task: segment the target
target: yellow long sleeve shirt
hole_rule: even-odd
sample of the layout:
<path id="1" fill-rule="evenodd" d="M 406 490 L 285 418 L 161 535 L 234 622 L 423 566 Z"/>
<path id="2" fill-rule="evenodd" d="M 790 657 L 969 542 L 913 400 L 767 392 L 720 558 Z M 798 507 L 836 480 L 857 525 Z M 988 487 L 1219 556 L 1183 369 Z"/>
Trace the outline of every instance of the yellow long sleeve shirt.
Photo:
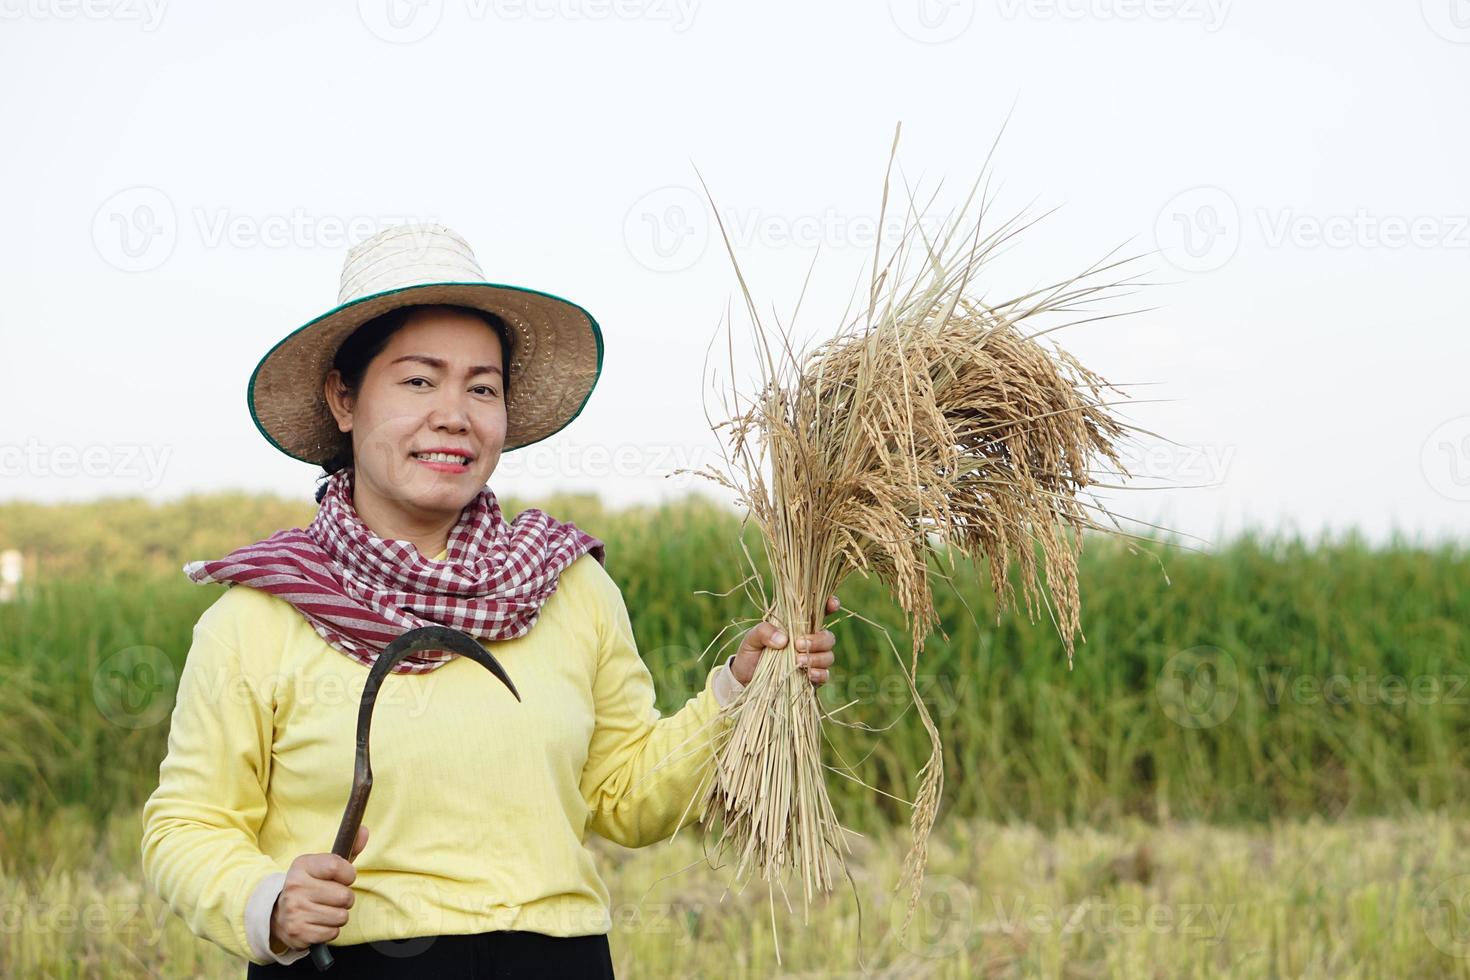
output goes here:
<path id="1" fill-rule="evenodd" d="M 622 592 L 595 558 L 585 554 L 565 570 L 530 633 L 516 640 L 486 643 L 518 686 L 520 703 L 481 665 L 460 657 L 425 675 L 388 675 L 379 693 L 370 733 L 374 785 L 365 815 L 371 839 L 356 860 L 355 902 L 336 944 L 512 929 L 564 936 L 607 933 L 610 896 L 585 843 L 589 831 L 631 848 L 655 843 L 699 817 L 702 791 L 714 773 L 709 739 L 730 722 L 718 710 L 740 688 L 724 663 L 710 672 L 703 689 L 672 716 L 659 717 L 651 675 L 638 654 Z M 351 786 L 358 707 L 368 669 L 330 647 L 293 606 L 269 593 L 234 585 L 199 618 L 180 681 L 158 787 L 143 807 L 142 868 L 146 882 L 197 934 L 254 963 L 285 962 L 247 932 L 247 903 L 264 922 L 285 871 L 298 854 L 330 851 Z"/>

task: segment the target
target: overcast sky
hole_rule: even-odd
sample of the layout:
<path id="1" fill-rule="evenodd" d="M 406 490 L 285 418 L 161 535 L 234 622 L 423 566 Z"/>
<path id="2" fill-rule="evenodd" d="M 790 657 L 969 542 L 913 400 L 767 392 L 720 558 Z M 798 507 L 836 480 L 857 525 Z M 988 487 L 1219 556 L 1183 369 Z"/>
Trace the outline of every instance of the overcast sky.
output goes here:
<path id="1" fill-rule="evenodd" d="M 245 407 L 245 384 L 258 359 L 281 337 L 333 306 L 346 247 L 381 227 L 407 220 L 439 220 L 469 239 L 489 279 L 572 298 L 599 318 L 607 345 L 603 376 L 584 414 L 552 440 L 504 457 L 490 484 L 501 495 L 591 488 L 617 504 L 685 492 L 698 483 L 657 474 L 718 459 L 705 415 L 704 355 L 736 283 L 694 169 L 704 176 L 762 304 L 789 314 L 818 241 L 822 252 L 798 326 L 814 337 L 833 331 L 870 251 L 894 123 L 904 175 L 946 201 L 974 178 L 1010 112 L 995 158 L 996 217 L 1058 209 L 1020 236 L 984 288 L 997 297 L 1077 272 L 1112 249 L 1141 253 L 1156 285 L 1126 302 L 1156 310 L 1060 331 L 1054 338 L 1104 378 L 1133 386 L 1126 418 L 1182 445 L 1142 440 L 1131 449 L 1138 487 L 1107 498 L 1117 512 L 1219 543 L 1244 527 L 1463 538 L 1470 515 L 1470 321 L 1470 2 L 1340 3 L 1317 0 L 881 0 L 798 4 L 748 0 L 444 0 L 188 5 L 160 0 L 0 0 L 0 127 L 5 143 L 0 235 L 0 499 L 76 499 L 127 493 L 161 499 L 228 486 L 309 497 L 316 469 L 279 454 L 256 433 Z"/>

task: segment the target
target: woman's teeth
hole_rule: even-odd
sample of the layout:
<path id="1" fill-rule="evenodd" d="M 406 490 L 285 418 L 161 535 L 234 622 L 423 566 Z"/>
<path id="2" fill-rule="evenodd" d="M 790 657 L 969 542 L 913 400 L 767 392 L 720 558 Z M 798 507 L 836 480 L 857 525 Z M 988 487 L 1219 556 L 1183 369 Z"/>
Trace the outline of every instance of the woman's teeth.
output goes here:
<path id="1" fill-rule="evenodd" d="M 467 457 L 442 453 L 415 453 L 415 458 L 427 461 L 456 464 L 461 465 L 467 465 L 468 461 Z"/>

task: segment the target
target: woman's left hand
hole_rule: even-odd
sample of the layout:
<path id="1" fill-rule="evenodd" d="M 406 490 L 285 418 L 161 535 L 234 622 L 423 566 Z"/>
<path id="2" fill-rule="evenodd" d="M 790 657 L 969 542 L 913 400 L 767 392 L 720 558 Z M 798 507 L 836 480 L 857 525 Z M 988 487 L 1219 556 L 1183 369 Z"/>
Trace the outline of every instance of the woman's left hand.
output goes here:
<path id="1" fill-rule="evenodd" d="M 774 624 L 763 622 L 747 632 L 731 664 L 732 671 L 737 681 L 743 685 L 748 684 L 753 676 L 759 659 L 766 648 L 783 649 L 789 640 Z M 819 633 L 805 634 L 796 640 L 797 665 L 807 670 L 809 681 L 818 688 L 829 680 L 829 669 L 834 661 L 835 636 L 829 629 Z M 828 599 L 827 613 L 834 613 L 841 607 L 838 599 L 834 596 Z"/>

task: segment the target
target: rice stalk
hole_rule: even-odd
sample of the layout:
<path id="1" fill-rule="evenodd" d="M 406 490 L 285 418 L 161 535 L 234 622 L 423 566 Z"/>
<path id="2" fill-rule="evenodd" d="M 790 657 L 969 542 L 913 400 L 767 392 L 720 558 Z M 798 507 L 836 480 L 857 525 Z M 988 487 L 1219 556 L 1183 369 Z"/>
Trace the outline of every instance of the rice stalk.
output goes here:
<path id="1" fill-rule="evenodd" d="M 912 890 L 902 932 L 906 934 L 920 896 L 930 836 L 945 780 L 939 731 L 916 687 L 919 654 L 937 622 L 932 593 L 933 562 L 986 562 L 999 614 L 1017 605 L 1009 574 L 1015 566 L 1028 618 L 1048 610 L 1072 664 L 1075 635 L 1081 634 L 1077 566 L 1084 531 L 1110 531 L 1090 510 L 1117 523 L 1101 504 L 1083 502 L 1095 464 L 1127 474 L 1116 445 L 1131 427 L 1115 417 L 1105 391 L 1118 389 L 1041 336 L 1067 323 L 1047 325 L 1059 315 L 1090 312 L 1087 302 L 1114 297 L 1135 278 L 1109 279 L 1131 259 L 1101 261 L 1082 273 L 1005 300 L 985 300 L 974 292 L 984 265 L 1027 226 L 1014 217 L 987 232 L 985 194 L 972 229 L 960 231 L 985 175 L 984 169 L 964 204 L 931 240 L 911 191 L 901 236 L 884 262 L 880 235 L 863 310 L 808 352 L 795 350 L 789 328 L 764 325 L 711 197 L 753 327 L 760 375 L 752 398 L 732 390 L 725 420 L 711 425 L 726 441 L 725 468 L 692 470 L 732 490 L 760 533 L 770 568 L 769 588 L 750 561 L 763 615 L 792 637 L 824 629 L 825 601 L 852 572 L 879 576 L 901 609 L 913 642 L 906 658 L 892 648 L 932 750 L 917 777 L 903 877 Z M 716 771 L 705 799 L 706 827 L 721 826 L 718 850 L 734 858 L 735 876 L 744 881 L 754 872 L 783 888 L 788 873 L 799 877 L 804 906 L 834 888 L 850 850 L 826 790 L 821 706 L 791 643 L 785 651 L 766 651 L 740 699 L 726 708 L 734 722 L 717 747 Z M 884 185 L 880 229 L 899 137 L 896 132 Z"/>

